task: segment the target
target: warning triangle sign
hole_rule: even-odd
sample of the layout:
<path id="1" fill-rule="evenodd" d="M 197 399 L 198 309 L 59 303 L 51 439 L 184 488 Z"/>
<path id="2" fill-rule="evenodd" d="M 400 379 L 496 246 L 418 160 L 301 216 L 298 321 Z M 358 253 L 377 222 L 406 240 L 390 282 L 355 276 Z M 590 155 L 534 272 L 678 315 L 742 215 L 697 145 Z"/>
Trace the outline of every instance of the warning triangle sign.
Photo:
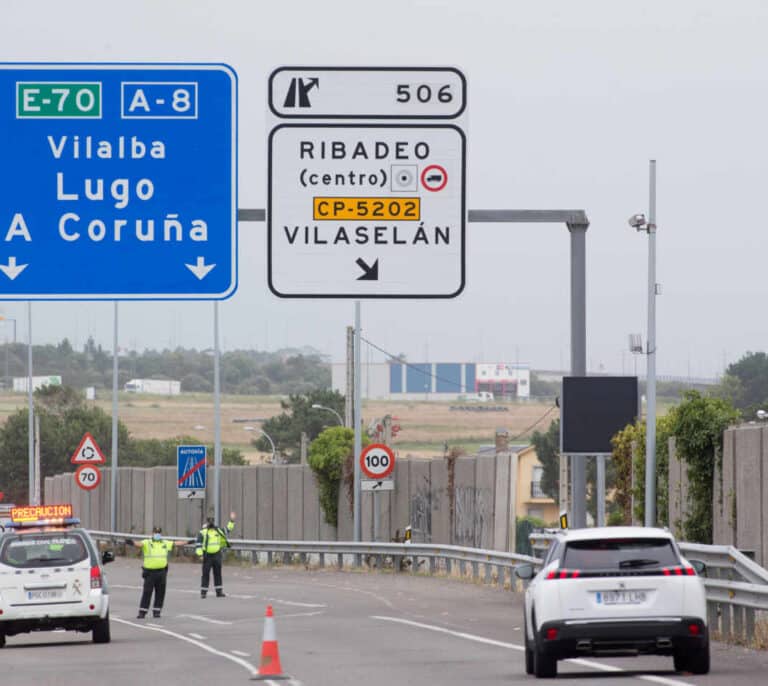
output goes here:
<path id="1" fill-rule="evenodd" d="M 95 440 L 89 432 L 86 432 L 83 437 L 78 447 L 72 456 L 71 461 L 72 464 L 104 464 L 106 460 L 101 450 Z"/>

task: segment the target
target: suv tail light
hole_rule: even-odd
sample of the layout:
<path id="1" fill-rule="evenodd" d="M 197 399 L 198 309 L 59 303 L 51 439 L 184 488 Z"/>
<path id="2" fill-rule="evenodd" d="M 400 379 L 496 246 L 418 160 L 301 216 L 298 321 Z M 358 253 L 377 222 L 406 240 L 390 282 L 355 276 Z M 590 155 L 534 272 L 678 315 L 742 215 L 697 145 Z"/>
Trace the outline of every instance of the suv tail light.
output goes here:
<path id="1" fill-rule="evenodd" d="M 97 566 L 92 566 L 90 572 L 90 583 L 91 589 L 98 589 L 102 588 L 102 578 L 100 568 Z"/>
<path id="2" fill-rule="evenodd" d="M 695 576 L 696 574 L 695 570 L 691 567 L 675 566 L 677 567 L 666 568 L 668 567 L 662 568 L 662 572 L 664 576 Z"/>
<path id="3" fill-rule="evenodd" d="M 578 578 L 581 574 L 581 570 L 575 570 L 564 569 L 560 570 L 552 570 L 547 574 L 546 579 L 551 580 L 557 579 Z"/>

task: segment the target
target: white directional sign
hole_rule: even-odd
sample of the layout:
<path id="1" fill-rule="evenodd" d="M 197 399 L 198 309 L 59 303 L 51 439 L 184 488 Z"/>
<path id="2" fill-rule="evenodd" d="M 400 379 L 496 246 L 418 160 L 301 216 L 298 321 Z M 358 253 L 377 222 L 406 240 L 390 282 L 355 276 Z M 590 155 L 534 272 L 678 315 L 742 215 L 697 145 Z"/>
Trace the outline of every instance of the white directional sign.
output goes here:
<path id="1" fill-rule="evenodd" d="M 390 491 L 394 490 L 394 481 L 390 479 L 377 480 L 361 479 L 361 490 L 374 492 L 377 491 Z"/>
<path id="2" fill-rule="evenodd" d="M 451 68 L 326 67 L 293 68 L 276 69 L 270 77 L 269 92 L 269 107 L 275 115 L 282 118 L 367 119 L 444 119 L 458 117 L 466 108 L 466 80 L 459 70 Z"/>
<path id="3" fill-rule="evenodd" d="M 270 131 L 268 146 L 268 274 L 270 290 L 282 297 L 361 298 L 448 298 L 457 296 L 465 286 L 465 191 L 466 139 L 461 126 L 444 121 L 458 117 L 465 110 L 466 92 L 464 77 L 454 69 L 285 69 L 277 70 L 270 79 L 270 103 L 273 113 L 283 119 L 306 119 L 302 122 L 279 123 Z M 324 118 L 356 120 L 348 124 L 317 122 Z M 399 119 L 401 123 L 362 122 L 366 120 Z"/>

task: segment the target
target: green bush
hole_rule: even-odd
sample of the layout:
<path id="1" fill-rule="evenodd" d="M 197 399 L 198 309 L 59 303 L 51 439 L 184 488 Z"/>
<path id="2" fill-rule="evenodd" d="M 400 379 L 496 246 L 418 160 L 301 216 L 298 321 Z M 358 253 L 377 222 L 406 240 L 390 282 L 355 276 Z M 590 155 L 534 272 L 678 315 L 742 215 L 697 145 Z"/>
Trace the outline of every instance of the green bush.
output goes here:
<path id="1" fill-rule="evenodd" d="M 321 506 L 323 510 L 326 522 L 334 526 L 338 526 L 338 506 L 339 494 L 345 463 L 352 458 L 354 449 L 354 430 L 339 426 L 328 428 L 320 433 L 309 445 L 308 461 L 317 479 Z M 368 440 L 364 435 L 362 444 L 367 446 Z"/>

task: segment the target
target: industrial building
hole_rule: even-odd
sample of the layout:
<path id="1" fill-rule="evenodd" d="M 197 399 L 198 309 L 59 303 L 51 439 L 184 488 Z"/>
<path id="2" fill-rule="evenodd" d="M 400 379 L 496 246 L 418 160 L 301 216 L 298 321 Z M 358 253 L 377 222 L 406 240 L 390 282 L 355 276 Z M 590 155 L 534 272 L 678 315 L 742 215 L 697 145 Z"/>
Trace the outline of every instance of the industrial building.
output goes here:
<path id="1" fill-rule="evenodd" d="M 492 392 L 495 401 L 505 400 L 526 399 L 530 397 L 530 369 L 528 365 L 500 363 L 479 363 L 397 362 L 379 363 L 361 362 L 361 394 L 364 399 L 394 400 L 399 399 L 424 400 L 457 400 L 481 392 Z M 347 371 L 345 363 L 332 363 L 332 388 L 342 393 L 346 392 Z"/>

